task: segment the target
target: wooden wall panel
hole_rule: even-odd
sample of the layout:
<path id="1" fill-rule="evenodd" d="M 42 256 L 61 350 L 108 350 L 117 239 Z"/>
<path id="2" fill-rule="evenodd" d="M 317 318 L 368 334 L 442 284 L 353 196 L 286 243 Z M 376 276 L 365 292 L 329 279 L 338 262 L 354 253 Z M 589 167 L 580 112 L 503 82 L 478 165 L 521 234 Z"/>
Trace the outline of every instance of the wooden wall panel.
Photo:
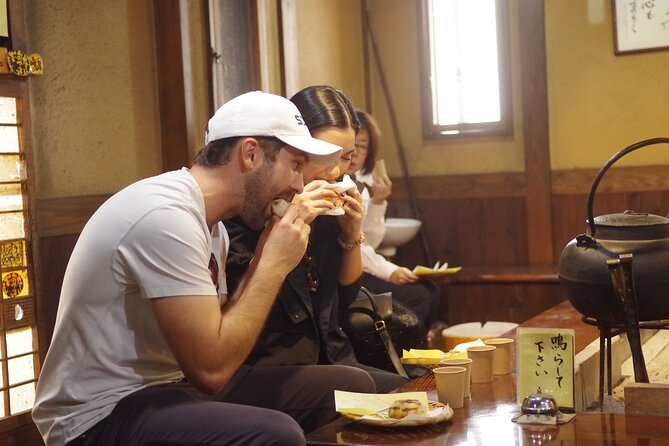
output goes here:
<path id="1" fill-rule="evenodd" d="M 440 261 L 447 261 L 453 265 L 492 265 L 496 266 L 511 265 L 527 265 L 525 226 L 525 212 L 524 199 L 515 197 L 508 198 L 475 198 L 432 200 L 419 200 L 423 215 L 424 223 L 421 230 L 425 232 L 430 246 L 432 257 Z M 397 260 L 404 265 L 424 264 L 425 260 L 417 243 L 411 243 L 398 249 Z M 388 217 L 409 217 L 404 202 L 391 201 L 387 213 Z"/>
<path id="2" fill-rule="evenodd" d="M 559 284 L 544 285 L 451 285 L 442 287 L 442 296 L 447 303 L 447 307 L 442 306 L 441 320 L 447 321 L 449 325 L 467 322 L 503 321 L 521 323 L 540 313 L 564 300 L 565 296 Z"/>
<path id="3" fill-rule="evenodd" d="M 44 444 L 35 424 L 33 423 L 30 412 L 25 412 L 3 420 L 2 429 L 0 432 L 0 446 L 43 446 Z"/>
<path id="4" fill-rule="evenodd" d="M 525 200 L 521 197 L 498 197 L 431 200 L 420 200 L 419 204 L 424 218 L 423 230 L 430 246 L 432 258 L 448 262 L 453 266 L 507 266 L 528 265 L 526 238 Z M 442 286 L 442 305 L 440 311 L 441 319 L 451 325 L 458 323 L 480 320 L 495 320 L 522 322 L 558 302 L 556 287 L 493 285 L 476 286 L 468 285 Z M 425 264 L 425 260 L 419 243 L 410 243 L 399 248 L 394 262 L 410 268 L 417 264 Z M 388 217 L 405 217 L 409 215 L 406 202 L 393 200 L 389 206 Z M 543 295 L 550 288 L 548 295 Z"/>
<path id="5" fill-rule="evenodd" d="M 597 216 L 612 213 L 618 213 L 630 210 L 666 216 L 669 212 L 669 191 L 650 191 L 603 193 L 596 192 L 593 215 Z M 578 234 L 585 233 L 588 229 L 587 222 L 587 207 L 588 195 L 567 194 L 554 196 L 554 216 L 553 235 L 557 253 L 556 262 L 564 246 Z"/>
<path id="6" fill-rule="evenodd" d="M 418 178 L 414 180 L 421 210 L 425 220 L 423 229 L 434 259 L 447 262 L 454 266 L 520 266 L 529 264 L 525 207 L 525 185 L 522 175 L 511 173 L 482 175 Z M 443 312 L 442 317 L 451 324 L 489 318 L 518 322 L 535 315 L 565 298 L 559 285 L 529 286 L 487 285 L 450 285 L 442 289 Z M 622 211 L 628 209 L 662 215 L 669 213 L 669 167 L 665 166 L 612 168 L 601 183 L 594 202 L 594 216 Z M 552 187 L 552 218 L 550 226 L 538 229 L 554 247 L 554 260 L 556 264 L 565 245 L 578 234 L 586 232 L 587 206 L 588 193 L 597 170 L 555 171 Z M 401 179 L 394 180 L 394 191 L 388 210 L 388 217 L 412 217 Z M 393 261 L 408 268 L 425 262 L 420 243 L 410 243 L 400 248 Z M 481 315 L 482 307 L 489 311 L 490 315 Z"/>
<path id="7" fill-rule="evenodd" d="M 52 337 L 64 273 L 71 254 L 79 235 L 64 235 L 59 236 L 40 238 L 38 250 L 39 254 L 37 275 L 38 279 L 37 318 L 41 360 L 43 361 Z"/>
<path id="8" fill-rule="evenodd" d="M 46 237 L 66 235 L 78 235 L 90 217 L 97 209 L 110 195 L 92 195 L 90 196 L 82 196 L 45 199 L 38 200 L 36 206 L 37 211 L 36 223 L 37 231 L 40 237 Z"/>

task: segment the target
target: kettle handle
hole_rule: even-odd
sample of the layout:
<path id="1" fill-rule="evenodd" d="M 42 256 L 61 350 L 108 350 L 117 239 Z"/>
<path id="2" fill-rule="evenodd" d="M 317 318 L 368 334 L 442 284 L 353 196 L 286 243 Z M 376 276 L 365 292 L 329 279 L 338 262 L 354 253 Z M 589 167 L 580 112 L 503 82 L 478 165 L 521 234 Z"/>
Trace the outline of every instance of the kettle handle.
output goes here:
<path id="1" fill-rule="evenodd" d="M 669 143 L 669 138 L 665 137 L 660 137 L 641 141 L 631 145 L 621 150 L 608 160 L 600 170 L 596 176 L 591 187 L 588 199 L 588 223 L 590 231 L 590 235 L 594 238 L 596 229 L 594 221 L 593 208 L 595 192 L 603 176 L 610 167 L 619 159 L 625 155 L 633 151 L 649 145 L 664 143 Z"/>

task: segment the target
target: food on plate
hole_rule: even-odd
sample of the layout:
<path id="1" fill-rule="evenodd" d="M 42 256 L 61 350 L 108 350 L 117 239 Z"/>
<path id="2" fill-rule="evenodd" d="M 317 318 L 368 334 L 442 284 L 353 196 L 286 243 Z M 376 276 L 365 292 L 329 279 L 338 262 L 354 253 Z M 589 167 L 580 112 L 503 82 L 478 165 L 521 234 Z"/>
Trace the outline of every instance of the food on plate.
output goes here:
<path id="1" fill-rule="evenodd" d="M 283 217 L 287 211 L 290 204 L 285 200 L 283 199 L 277 199 L 272 202 L 272 210 L 273 214 L 278 216 L 279 217 Z"/>
<path id="2" fill-rule="evenodd" d="M 401 400 L 397 400 L 392 403 L 389 409 L 389 418 L 401 419 L 409 415 L 414 414 L 421 415 L 425 416 L 427 413 L 425 409 L 418 399 L 403 399 Z"/>

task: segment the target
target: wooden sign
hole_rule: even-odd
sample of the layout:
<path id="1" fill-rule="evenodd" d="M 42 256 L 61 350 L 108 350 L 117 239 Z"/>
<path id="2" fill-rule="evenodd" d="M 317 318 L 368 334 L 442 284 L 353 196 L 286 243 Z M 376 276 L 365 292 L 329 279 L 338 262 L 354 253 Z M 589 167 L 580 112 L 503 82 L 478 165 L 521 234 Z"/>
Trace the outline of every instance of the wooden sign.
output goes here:
<path id="1" fill-rule="evenodd" d="M 531 328 L 519 327 L 516 332 L 517 344 L 517 396 L 519 405 L 526 396 L 536 393 L 538 389 L 553 396 L 560 408 L 567 411 L 573 411 L 575 407 L 574 386 L 574 330 L 570 329 L 544 328 Z"/>

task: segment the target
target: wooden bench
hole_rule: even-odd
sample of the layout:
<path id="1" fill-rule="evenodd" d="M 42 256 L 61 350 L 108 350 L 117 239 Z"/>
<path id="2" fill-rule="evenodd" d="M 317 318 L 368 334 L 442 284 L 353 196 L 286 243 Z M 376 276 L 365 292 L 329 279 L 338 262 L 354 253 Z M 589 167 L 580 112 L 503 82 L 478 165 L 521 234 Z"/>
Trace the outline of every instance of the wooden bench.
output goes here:
<path id="1" fill-rule="evenodd" d="M 458 273 L 444 277 L 440 282 L 448 284 L 482 284 L 486 285 L 507 284 L 517 285 L 520 284 L 548 284 L 559 283 L 556 265 L 550 266 L 505 266 L 495 267 L 491 266 L 479 267 L 464 267 Z"/>

